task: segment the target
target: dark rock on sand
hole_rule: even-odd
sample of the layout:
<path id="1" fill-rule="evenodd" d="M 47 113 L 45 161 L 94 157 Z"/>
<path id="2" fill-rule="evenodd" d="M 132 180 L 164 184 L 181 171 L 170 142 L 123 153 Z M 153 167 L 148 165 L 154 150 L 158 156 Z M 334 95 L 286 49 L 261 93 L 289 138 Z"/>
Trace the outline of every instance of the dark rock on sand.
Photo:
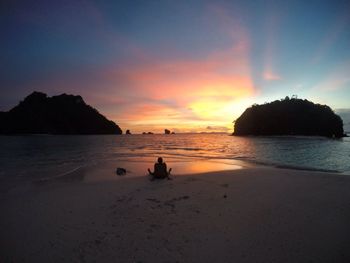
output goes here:
<path id="1" fill-rule="evenodd" d="M 117 175 L 121 175 L 119 176 L 124 175 L 126 174 L 126 170 L 127 169 L 123 168 L 118 167 L 116 170 Z"/>

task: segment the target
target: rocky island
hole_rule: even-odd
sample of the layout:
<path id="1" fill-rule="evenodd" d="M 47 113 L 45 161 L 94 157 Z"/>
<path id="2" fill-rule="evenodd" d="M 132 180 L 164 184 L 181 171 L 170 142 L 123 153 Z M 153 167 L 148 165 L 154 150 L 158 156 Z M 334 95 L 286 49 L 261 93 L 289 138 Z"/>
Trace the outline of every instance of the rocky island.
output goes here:
<path id="1" fill-rule="evenodd" d="M 234 131 L 233 135 L 263 135 L 267 136 L 272 135 L 294 135 L 315 136 L 338 137 L 336 138 L 344 137 L 343 122 L 340 116 L 336 115 L 330 107 L 326 105 L 315 104 L 307 100 L 286 97 L 285 99 L 275 101 L 261 105 L 254 104 L 254 105 L 246 109 L 242 115 L 234 122 Z"/>
<path id="2" fill-rule="evenodd" d="M 45 93 L 37 92 L 33 92 L 16 106 L 7 112 L 0 112 L 0 134 L 122 134 L 120 127 L 113 122 L 109 120 L 92 107 L 86 104 L 81 96 L 77 96 L 64 94 L 58 96 L 48 97 Z"/>

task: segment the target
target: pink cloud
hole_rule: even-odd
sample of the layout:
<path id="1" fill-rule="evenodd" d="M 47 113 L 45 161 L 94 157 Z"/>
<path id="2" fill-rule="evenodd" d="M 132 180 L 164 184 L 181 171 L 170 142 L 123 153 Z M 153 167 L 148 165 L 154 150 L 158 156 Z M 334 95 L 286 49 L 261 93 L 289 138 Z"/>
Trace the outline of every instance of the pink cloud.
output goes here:
<path id="1" fill-rule="evenodd" d="M 270 81 L 277 80 L 281 80 L 281 77 L 269 69 L 263 72 L 263 78 L 266 80 Z"/>
<path id="2" fill-rule="evenodd" d="M 277 48 L 276 47 L 276 37 L 278 34 L 278 28 L 280 23 L 280 19 L 278 15 L 274 14 L 273 15 L 271 14 L 268 18 L 266 26 L 267 33 L 266 38 L 265 48 L 264 55 L 264 67 L 262 75 L 263 79 L 269 81 L 281 80 L 282 78 L 278 73 L 275 66 L 276 52 Z"/>

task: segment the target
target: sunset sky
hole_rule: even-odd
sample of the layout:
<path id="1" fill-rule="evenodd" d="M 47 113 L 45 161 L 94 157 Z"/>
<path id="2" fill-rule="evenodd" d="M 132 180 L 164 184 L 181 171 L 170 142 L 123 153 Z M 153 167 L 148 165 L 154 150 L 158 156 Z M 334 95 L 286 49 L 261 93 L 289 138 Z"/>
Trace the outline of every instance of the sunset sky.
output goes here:
<path id="1" fill-rule="evenodd" d="M 63 93 L 81 95 L 86 102 L 117 123 L 124 130 L 129 129 L 136 134 L 145 131 L 161 132 L 165 128 L 178 132 L 221 131 L 232 132 L 232 122 L 249 106 L 255 103 L 263 103 L 293 95 L 330 106 L 339 113 L 350 116 L 350 1 L 143 1 L 64 1 L 0 1 L 0 110 L 8 110 L 34 90 L 44 92 L 51 96 Z"/>

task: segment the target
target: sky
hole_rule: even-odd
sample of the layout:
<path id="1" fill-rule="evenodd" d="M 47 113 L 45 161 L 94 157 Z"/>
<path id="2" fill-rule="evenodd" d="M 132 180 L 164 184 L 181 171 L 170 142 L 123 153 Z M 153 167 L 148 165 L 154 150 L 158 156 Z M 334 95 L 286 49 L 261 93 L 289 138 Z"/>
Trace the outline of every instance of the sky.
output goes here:
<path id="1" fill-rule="evenodd" d="M 161 132 L 166 128 L 176 132 L 232 132 L 233 122 L 246 108 L 255 103 L 259 104 L 295 95 L 301 98 L 328 105 L 343 117 L 347 126 L 350 122 L 350 1 L 169 1 L 165 0 L 153 1 L 91 1 L 87 0 L 67 1 L 9 1 L 0 2 L 0 111 L 9 110 L 32 91 L 41 91 L 51 96 L 63 93 L 81 95 L 88 104 L 96 108 L 108 118 L 114 121 L 124 130 L 129 129 L 134 133 L 140 133 L 144 131 Z"/>

